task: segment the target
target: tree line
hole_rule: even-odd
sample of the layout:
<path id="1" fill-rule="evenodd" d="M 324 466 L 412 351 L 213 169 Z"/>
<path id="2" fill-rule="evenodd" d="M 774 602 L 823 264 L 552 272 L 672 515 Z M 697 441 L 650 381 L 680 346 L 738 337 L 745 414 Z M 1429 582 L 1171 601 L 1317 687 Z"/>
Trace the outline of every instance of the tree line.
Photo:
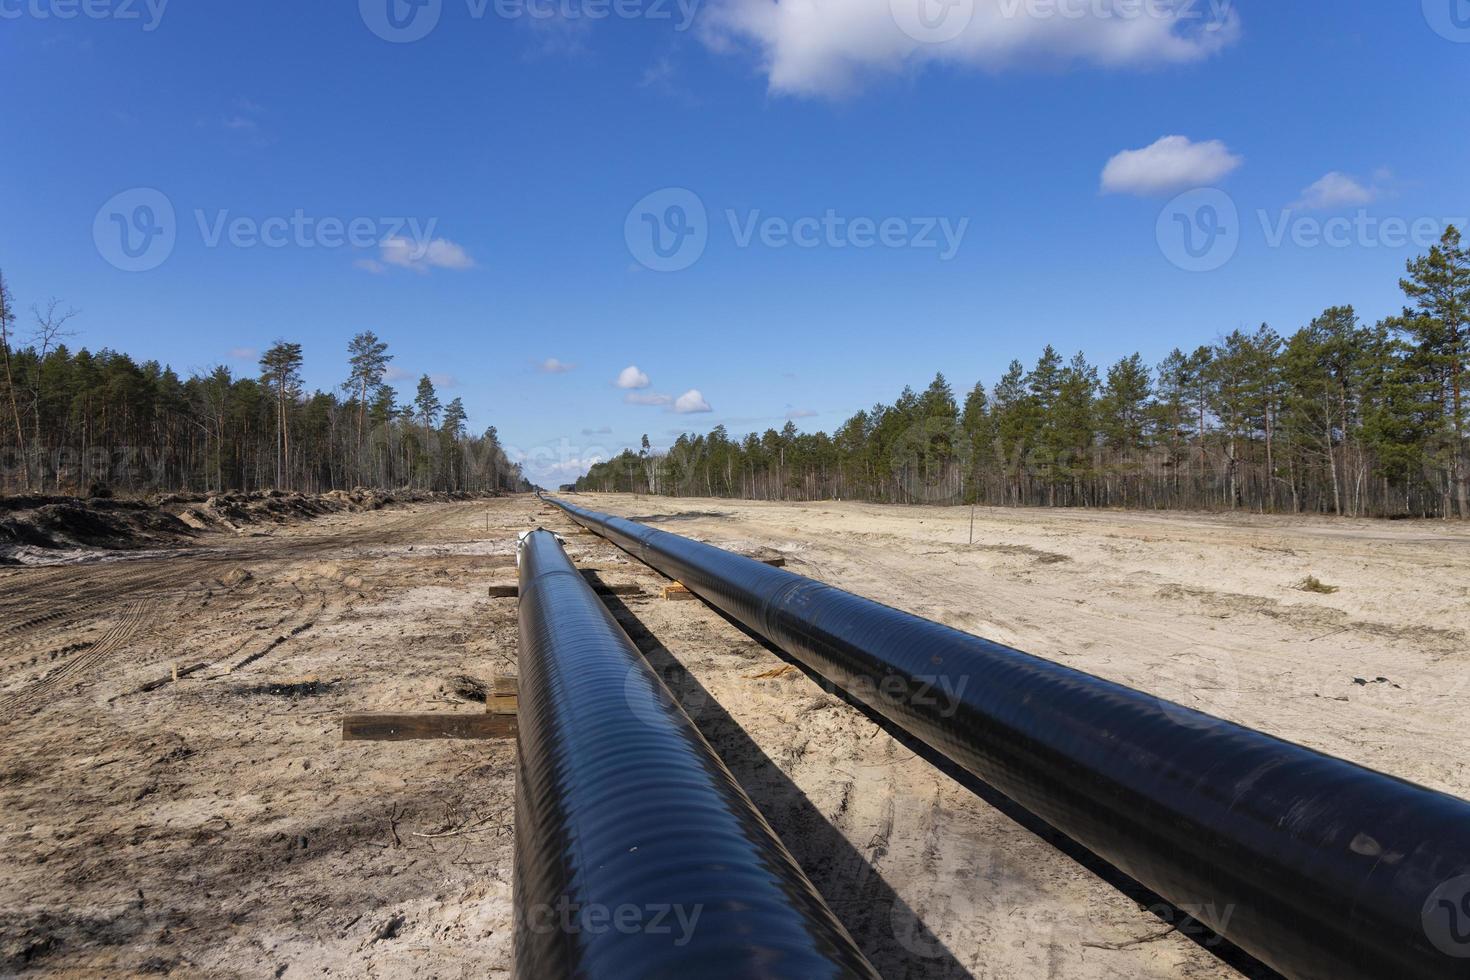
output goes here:
<path id="1" fill-rule="evenodd" d="M 642 447 L 591 467 L 576 489 L 757 499 L 854 499 L 878 502 L 1226 509 L 1361 516 L 1470 517 L 1470 426 L 1464 392 L 1470 334 L 1470 252 L 1452 227 L 1427 254 L 1411 260 L 1400 284 L 1407 300 L 1400 314 L 1366 325 L 1350 306 L 1334 306 L 1286 337 L 1265 325 L 1186 352 L 1177 348 L 1152 368 L 1136 353 L 1102 370 L 1080 353 L 1067 360 L 1048 345 L 1031 368 L 1015 360 L 991 388 L 978 383 L 959 400 L 942 373 L 921 393 L 906 387 L 895 402 L 858 412 L 831 433 L 798 433 L 794 424 L 735 439 L 721 425 L 706 435 L 681 435 L 667 452 L 653 452 L 645 435 Z"/>
<path id="2" fill-rule="evenodd" d="M 313 492 L 364 487 L 457 491 L 513 491 L 529 489 L 518 465 L 509 459 L 493 426 L 478 435 L 467 432 L 467 413 L 459 397 L 443 404 L 430 378 L 421 377 L 414 400 L 404 405 L 386 379 L 393 354 L 372 331 L 357 334 L 346 347 L 345 377 L 339 392 L 307 391 L 302 382 L 303 352 L 301 344 L 279 340 L 260 356 L 258 375 L 237 375 L 224 365 L 183 378 L 166 365 L 107 349 L 95 352 L 68 347 L 72 316 L 54 301 L 31 311 L 34 323 L 22 340 L 11 292 L 0 276 L 0 492 L 199 491 L 278 489 Z"/>

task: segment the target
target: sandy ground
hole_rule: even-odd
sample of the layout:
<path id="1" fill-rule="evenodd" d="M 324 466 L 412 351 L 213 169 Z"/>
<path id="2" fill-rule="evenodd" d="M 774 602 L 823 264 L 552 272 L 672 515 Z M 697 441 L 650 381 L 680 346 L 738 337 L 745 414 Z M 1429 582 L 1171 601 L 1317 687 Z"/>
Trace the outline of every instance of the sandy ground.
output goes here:
<path id="1" fill-rule="evenodd" d="M 0 569 L 0 854 L 0 973 L 482 977 L 508 974 L 514 745 L 506 742 L 341 743 L 338 720 L 345 711 L 480 711 L 457 678 L 515 671 L 515 599 L 487 599 L 486 585 L 513 581 L 514 534 L 538 523 L 565 532 L 572 557 L 607 583 L 640 588 L 607 601 L 885 976 L 1230 977 L 1252 965 L 1109 873 L 979 786 L 965 785 L 698 603 L 663 601 L 659 576 L 527 498 L 345 515 L 204 548 L 61 568 Z M 1470 530 L 1456 525 L 1074 512 L 980 510 L 969 545 L 969 511 L 582 496 L 580 502 L 749 553 L 780 551 L 792 569 L 924 615 L 1440 789 L 1470 796 L 1462 729 L 1470 710 Z M 1339 591 L 1318 595 L 1294 587 L 1311 574 Z"/>

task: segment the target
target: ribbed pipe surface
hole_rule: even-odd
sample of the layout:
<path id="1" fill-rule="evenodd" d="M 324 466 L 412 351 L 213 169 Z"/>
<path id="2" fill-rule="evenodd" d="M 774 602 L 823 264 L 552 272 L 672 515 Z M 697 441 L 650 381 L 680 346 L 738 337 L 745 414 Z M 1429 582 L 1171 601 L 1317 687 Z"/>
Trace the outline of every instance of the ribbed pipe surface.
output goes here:
<path id="1" fill-rule="evenodd" d="M 875 973 L 774 833 L 549 532 L 537 530 L 523 537 L 519 551 L 519 728 L 514 895 L 516 971 L 523 980 L 554 978 L 779 978 L 876 977 Z"/>
<path id="2" fill-rule="evenodd" d="M 555 500 L 573 519 L 670 577 L 1143 884 L 1284 974 L 1302 978 L 1470 977 L 1470 803 L 976 637 L 709 545 Z"/>

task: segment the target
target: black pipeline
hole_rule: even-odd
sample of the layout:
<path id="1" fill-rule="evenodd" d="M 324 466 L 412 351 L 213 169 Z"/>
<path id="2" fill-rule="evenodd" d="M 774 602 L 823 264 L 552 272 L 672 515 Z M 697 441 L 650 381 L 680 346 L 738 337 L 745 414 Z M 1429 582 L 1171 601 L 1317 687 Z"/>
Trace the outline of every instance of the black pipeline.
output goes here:
<path id="1" fill-rule="evenodd" d="M 1362 767 L 938 624 L 762 563 L 637 523 L 554 501 L 576 520 L 690 590 L 1168 900 L 1287 976 L 1306 978 L 1470 977 L 1470 803 Z"/>
<path id="2" fill-rule="evenodd" d="M 514 893 L 516 973 L 523 978 L 794 978 L 876 977 L 875 973 L 771 829 L 549 532 L 539 530 L 523 536 L 518 553 L 520 634 L 519 735 Z"/>

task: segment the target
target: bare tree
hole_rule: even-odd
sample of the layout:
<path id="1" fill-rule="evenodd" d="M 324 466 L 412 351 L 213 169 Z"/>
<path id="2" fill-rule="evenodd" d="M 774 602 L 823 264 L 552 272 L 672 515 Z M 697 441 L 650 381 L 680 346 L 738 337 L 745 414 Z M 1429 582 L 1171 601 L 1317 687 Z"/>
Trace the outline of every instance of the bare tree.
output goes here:
<path id="1" fill-rule="evenodd" d="M 37 364 L 32 376 L 31 393 L 33 405 L 33 432 L 32 449 L 39 456 L 44 455 L 42 426 L 44 391 L 45 363 L 50 354 L 60 346 L 64 339 L 75 335 L 75 331 L 68 330 L 66 325 L 80 313 L 74 309 L 69 309 L 64 313 L 59 312 L 60 301 L 53 296 L 48 302 L 44 311 L 33 306 L 32 312 L 36 325 L 28 341 L 37 354 Z M 44 476 L 45 468 L 38 459 L 37 476 Z M 60 472 L 53 474 L 53 481 L 59 486 Z"/>

